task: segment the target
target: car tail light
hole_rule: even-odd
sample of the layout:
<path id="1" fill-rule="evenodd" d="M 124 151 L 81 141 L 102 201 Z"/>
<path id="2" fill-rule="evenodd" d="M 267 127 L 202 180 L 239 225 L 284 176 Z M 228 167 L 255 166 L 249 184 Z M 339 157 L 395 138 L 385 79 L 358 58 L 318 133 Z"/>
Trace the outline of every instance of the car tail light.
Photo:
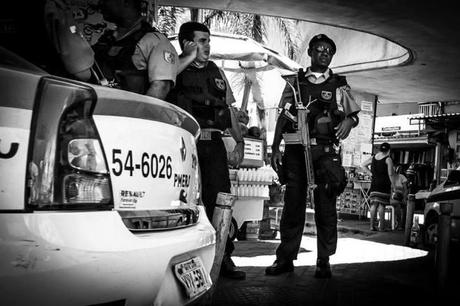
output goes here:
<path id="1" fill-rule="evenodd" d="M 71 140 L 68 144 L 67 151 L 67 158 L 68 162 L 74 169 L 103 174 L 108 172 L 106 165 L 105 160 L 102 149 L 97 139 L 90 139 L 86 138 L 84 139 L 75 139 Z"/>
<path id="2" fill-rule="evenodd" d="M 35 209 L 89 209 L 93 208 L 102 209 L 112 209 L 113 205 L 111 182 L 103 148 L 95 125 L 92 116 L 96 101 L 96 94 L 92 88 L 81 84 L 55 78 L 47 77 L 42 79 L 40 85 L 39 96 L 36 102 L 33 121 L 28 174 L 28 204 Z"/>

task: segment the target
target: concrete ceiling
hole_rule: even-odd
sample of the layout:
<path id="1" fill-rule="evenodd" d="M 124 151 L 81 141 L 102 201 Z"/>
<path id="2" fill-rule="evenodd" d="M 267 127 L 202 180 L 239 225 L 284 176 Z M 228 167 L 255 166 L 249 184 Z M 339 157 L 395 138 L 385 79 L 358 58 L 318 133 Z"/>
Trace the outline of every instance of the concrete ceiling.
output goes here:
<path id="1" fill-rule="evenodd" d="M 460 22 L 458 16 L 458 9 L 453 7 L 456 1 L 442 0 L 435 1 L 417 0 L 287 0 L 252 0 L 248 1 L 234 0 L 159 0 L 159 4 L 201 8 L 206 8 L 253 13 L 291 18 L 333 26 L 352 29 L 382 37 L 410 50 L 412 57 L 402 65 L 394 67 L 357 71 L 346 73 L 348 81 L 354 89 L 378 95 L 379 102 L 384 104 L 414 102 L 451 101 L 460 101 Z M 369 48 L 364 43 L 361 48 Z M 350 40 L 357 44 L 356 40 Z"/>

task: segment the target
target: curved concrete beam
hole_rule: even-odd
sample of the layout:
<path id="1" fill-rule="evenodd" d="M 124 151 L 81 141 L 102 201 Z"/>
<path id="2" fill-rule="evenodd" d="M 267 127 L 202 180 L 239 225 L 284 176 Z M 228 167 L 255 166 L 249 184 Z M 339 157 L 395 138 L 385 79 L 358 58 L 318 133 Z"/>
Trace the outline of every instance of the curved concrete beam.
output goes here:
<path id="1" fill-rule="evenodd" d="M 348 28 L 376 35 L 394 42 L 412 51 L 414 58 L 412 64 L 383 69 L 359 71 L 348 73 L 347 77 L 352 87 L 358 90 L 377 94 L 381 103 L 422 102 L 460 100 L 460 26 L 454 1 L 442 0 L 435 1 L 421 0 L 349 0 L 345 1 L 329 0 L 228 0 L 224 1 L 212 0 L 159 0 L 160 4 L 247 12 L 291 18 L 329 25 Z"/>

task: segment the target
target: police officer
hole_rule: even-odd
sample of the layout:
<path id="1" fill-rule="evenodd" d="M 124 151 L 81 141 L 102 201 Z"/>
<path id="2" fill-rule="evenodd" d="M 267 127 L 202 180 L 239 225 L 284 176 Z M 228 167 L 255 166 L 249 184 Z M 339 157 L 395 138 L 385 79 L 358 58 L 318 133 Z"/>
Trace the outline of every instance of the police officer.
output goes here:
<path id="1" fill-rule="evenodd" d="M 337 242 L 337 225 L 336 198 L 338 194 L 342 192 L 346 184 L 345 174 L 337 150 L 339 140 L 347 138 L 352 128 L 358 124 L 357 114 L 360 110 L 351 94 L 345 77 L 333 73 L 329 66 L 336 49 L 335 43 L 327 36 L 323 34 L 319 34 L 310 39 L 308 53 L 311 58 L 311 66 L 304 71 L 300 69 L 297 79 L 303 104 L 308 108 L 308 123 L 311 141 L 311 151 L 316 187 L 314 191 L 314 198 L 315 218 L 317 233 L 317 262 L 315 277 L 320 278 L 331 278 L 331 271 L 329 261 L 329 256 L 335 254 Z M 291 86 L 287 85 L 281 101 L 282 110 L 276 124 L 274 138 L 272 146 L 272 165 L 286 185 L 283 212 L 280 223 L 281 244 L 277 248 L 275 262 L 265 270 L 267 275 L 276 275 L 294 270 L 293 262 L 296 258 L 300 245 L 304 228 L 307 193 L 307 177 L 305 163 L 304 148 L 302 144 L 286 144 L 284 155 L 280 153 L 279 147 L 283 133 L 292 133 L 296 131 L 296 124 L 293 120 L 297 114 L 295 104 L 290 98 L 292 91 Z M 334 176 L 341 179 L 333 180 Z"/>
<path id="2" fill-rule="evenodd" d="M 105 20 L 116 25 L 116 30 L 106 30 L 92 49 L 82 36 L 76 33 L 75 21 L 73 20 L 70 7 L 66 6 L 64 1 L 48 0 L 47 11 L 47 17 L 53 21 L 49 23 L 48 31 L 58 50 L 68 72 L 78 79 L 122 89 L 163 99 L 174 85 L 177 73 L 183 70 L 189 63 L 188 57 L 178 58 L 178 54 L 166 36 L 158 31 L 148 23 L 142 13 L 145 0 L 100 0 L 101 12 Z"/>
<path id="3" fill-rule="evenodd" d="M 230 184 L 226 149 L 222 139 L 222 132 L 228 129 L 236 142 L 234 153 L 238 164 L 242 161 L 244 152 L 244 143 L 239 124 L 233 110 L 230 106 L 235 100 L 224 74 L 213 61 L 209 61 L 210 51 L 210 31 L 204 24 L 193 22 L 187 22 L 180 26 L 178 39 L 183 52 L 182 56 L 190 58 L 190 54 L 194 55 L 193 62 L 177 76 L 176 86 L 169 94 L 167 100 L 190 112 L 200 124 L 201 134 L 197 145 L 202 181 L 202 199 L 206 209 L 207 216 L 211 221 L 214 210 L 218 192 L 225 192 L 230 193 Z M 222 263 L 221 275 L 227 277 L 235 279 L 245 279 L 245 272 L 236 270 L 230 256 L 234 249 L 232 241 L 227 239 L 225 251 Z"/>
<path id="4" fill-rule="evenodd" d="M 159 32 L 148 23 L 142 15 L 142 0 L 101 0 L 101 10 L 105 20 L 115 23 L 117 27 L 116 31 L 106 31 L 94 47 L 97 62 L 106 78 L 122 89 L 163 99 L 174 85 L 175 80 L 179 67 L 179 61 L 177 52 L 165 35 Z"/>

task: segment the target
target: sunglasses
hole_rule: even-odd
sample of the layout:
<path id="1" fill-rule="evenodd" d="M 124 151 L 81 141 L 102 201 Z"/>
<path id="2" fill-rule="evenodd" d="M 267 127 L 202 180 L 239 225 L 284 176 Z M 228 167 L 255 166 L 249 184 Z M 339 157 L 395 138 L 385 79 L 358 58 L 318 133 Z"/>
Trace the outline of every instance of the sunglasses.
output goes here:
<path id="1" fill-rule="evenodd" d="M 335 54 L 335 50 L 333 48 L 327 47 L 323 45 L 317 45 L 315 48 L 314 46 L 314 50 L 319 53 L 325 52 L 331 55 L 333 55 Z"/>

